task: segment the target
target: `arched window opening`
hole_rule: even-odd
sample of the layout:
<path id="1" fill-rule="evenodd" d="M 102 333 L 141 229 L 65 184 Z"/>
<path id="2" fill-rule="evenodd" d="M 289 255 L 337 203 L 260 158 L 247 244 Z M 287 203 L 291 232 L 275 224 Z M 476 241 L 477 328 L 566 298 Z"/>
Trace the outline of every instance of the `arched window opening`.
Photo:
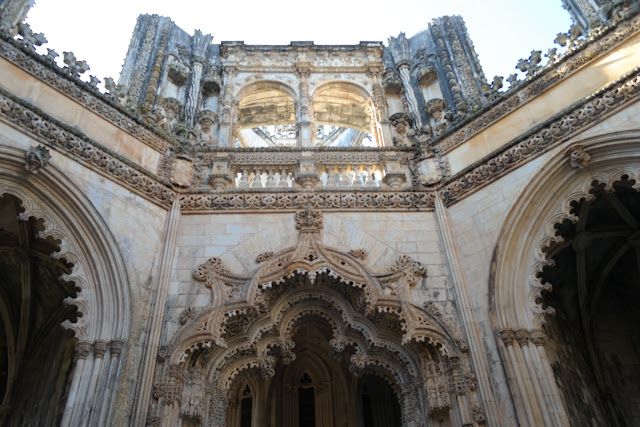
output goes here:
<path id="1" fill-rule="evenodd" d="M 556 225 L 557 234 L 564 239 L 546 248 L 547 257 L 555 263 L 544 268 L 540 279 L 553 285 L 553 290 L 544 295 L 545 302 L 556 310 L 556 316 L 550 319 L 545 327 L 549 338 L 547 346 L 559 389 L 563 395 L 569 418 L 579 425 L 640 425 L 640 392 L 637 386 L 640 376 L 640 312 L 637 308 L 640 302 L 640 194 L 632 186 L 634 181 L 623 179 L 610 186 L 596 185 L 592 191 L 593 198 L 572 203 L 572 212 L 578 219 L 576 223 L 565 221 Z"/>
<path id="2" fill-rule="evenodd" d="M 294 98 L 288 89 L 282 85 L 272 82 L 263 82 L 250 87 L 245 90 L 239 95 L 237 124 L 238 128 L 236 135 L 238 145 L 242 147 L 255 147 L 296 146 L 296 106 Z"/>
<path id="3" fill-rule="evenodd" d="M 240 413 L 240 427 L 251 427 L 252 423 L 252 419 L 253 399 L 251 391 L 248 385 L 246 385 L 242 393 Z"/>
<path id="4" fill-rule="evenodd" d="M 337 147 L 356 146 L 376 146 L 381 144 L 374 140 L 372 129 L 373 118 L 368 103 L 368 97 L 352 85 L 341 83 L 334 83 L 322 87 L 314 94 L 312 108 L 314 122 L 316 126 L 315 143 L 319 146 L 333 146 Z"/>
<path id="5" fill-rule="evenodd" d="M 315 396 L 313 382 L 309 374 L 305 372 L 300 379 L 300 386 L 298 389 L 298 403 L 299 423 L 299 427 L 315 427 Z"/>
<path id="6" fill-rule="evenodd" d="M 359 427 L 401 427 L 401 421 L 400 408 L 397 397 L 387 382 L 376 375 L 367 374 L 360 377 L 359 396 L 358 402 L 360 415 L 359 418 Z"/>

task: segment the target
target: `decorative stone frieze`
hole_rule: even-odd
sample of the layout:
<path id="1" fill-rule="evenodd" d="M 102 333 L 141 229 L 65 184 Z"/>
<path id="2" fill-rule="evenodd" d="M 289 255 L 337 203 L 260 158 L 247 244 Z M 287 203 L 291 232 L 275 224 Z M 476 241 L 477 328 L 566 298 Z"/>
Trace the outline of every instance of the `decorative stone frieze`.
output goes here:
<path id="1" fill-rule="evenodd" d="M 446 181 L 439 191 L 442 199 L 449 204 L 501 176 L 507 172 L 546 151 L 550 147 L 578 132 L 586 126 L 600 120 L 602 116 L 609 114 L 616 110 L 637 99 L 640 88 L 640 73 L 635 73 L 630 76 L 626 76 L 581 102 L 574 110 L 559 117 L 553 118 L 543 129 L 518 140 L 505 150 L 476 166 L 470 171 L 464 171 Z"/>

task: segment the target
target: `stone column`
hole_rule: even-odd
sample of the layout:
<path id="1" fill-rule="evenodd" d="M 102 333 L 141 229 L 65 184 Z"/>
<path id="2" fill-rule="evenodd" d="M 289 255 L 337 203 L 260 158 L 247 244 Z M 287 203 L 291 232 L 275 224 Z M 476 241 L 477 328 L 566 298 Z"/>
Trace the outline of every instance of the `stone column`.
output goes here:
<path id="1" fill-rule="evenodd" d="M 489 367 L 482 336 L 468 290 L 468 284 L 459 255 L 449 215 L 438 193 L 436 191 L 435 202 L 435 211 L 440 233 L 448 264 L 450 268 L 451 276 L 458 304 L 464 332 L 470 343 L 469 351 L 477 378 L 479 392 L 486 414 L 487 424 L 492 425 L 500 422 L 497 410 L 497 403 L 493 388 L 488 375 Z"/>
<path id="2" fill-rule="evenodd" d="M 422 121 L 418 101 L 412 86 L 410 77 L 409 62 L 407 61 L 403 61 L 398 64 L 399 75 L 402 82 L 403 90 L 408 109 L 408 112 L 413 121 L 414 126 L 418 129 L 422 127 Z"/>
<path id="3" fill-rule="evenodd" d="M 158 274 L 154 283 L 155 297 L 150 311 L 151 315 L 149 326 L 149 332 L 146 338 L 141 363 L 141 367 L 136 394 L 137 398 L 132 425 L 139 426 L 145 425 L 151 394 L 153 379 L 153 375 L 156 365 L 156 358 L 160 344 L 170 278 L 173 265 L 177 235 L 181 215 L 179 198 L 177 196 L 169 212 L 165 223 L 164 244 L 162 248 Z"/>
<path id="4" fill-rule="evenodd" d="M 200 85 L 204 66 L 203 62 L 205 58 L 197 58 L 192 65 L 192 73 L 190 82 L 187 91 L 184 109 L 185 121 L 188 126 L 194 126 L 196 117 L 197 116 L 198 100 L 200 92 Z"/>
<path id="5" fill-rule="evenodd" d="M 226 81 L 224 85 L 224 94 L 222 98 L 221 113 L 219 115 L 221 118 L 218 141 L 218 145 L 222 147 L 234 147 L 233 132 L 234 124 L 237 119 L 236 115 L 233 95 L 235 80 L 238 71 L 234 68 L 230 67 L 227 70 Z"/>
<path id="6" fill-rule="evenodd" d="M 124 341 L 114 340 L 109 343 L 109 353 L 110 357 L 108 369 L 107 368 L 106 382 L 103 396 L 98 396 L 98 398 L 102 398 L 103 400 L 98 417 L 97 425 L 109 425 L 108 419 L 110 414 L 110 409 L 113 401 L 115 389 L 115 385 L 118 372 L 120 355 L 124 345 Z"/>
<path id="7" fill-rule="evenodd" d="M 535 369 L 535 365 L 530 354 L 529 341 L 529 331 L 522 329 L 515 331 L 515 335 L 523 355 L 524 361 L 532 384 L 536 399 L 531 400 L 537 400 L 538 406 L 544 405 L 540 409 L 540 412 L 544 421 L 545 425 L 553 425 L 552 419 L 551 419 L 544 403 L 544 398 L 537 374 Z"/>
<path id="8" fill-rule="evenodd" d="M 311 101 L 309 95 L 309 90 L 310 64 L 296 64 L 296 71 L 299 81 L 299 96 L 297 106 L 297 146 L 302 147 L 313 146 L 315 143 L 315 124 L 313 121 L 313 113 L 311 110 Z"/>
<path id="9" fill-rule="evenodd" d="M 79 417 L 79 413 L 82 409 L 84 401 L 84 394 L 87 390 L 83 390 L 82 384 L 85 377 L 85 370 L 90 372 L 92 357 L 92 343 L 85 341 L 77 341 L 75 348 L 75 367 L 74 365 L 72 380 L 64 410 L 62 420 L 60 425 L 64 427 L 72 425 L 77 425 L 77 421 Z"/>
<path id="10" fill-rule="evenodd" d="M 382 87 L 381 71 L 376 70 L 371 72 L 372 81 L 373 105 L 377 114 L 377 125 L 378 129 L 377 142 L 378 146 L 393 146 L 390 124 L 388 106 Z"/>
<path id="11" fill-rule="evenodd" d="M 530 336 L 531 342 L 535 347 L 531 353 L 534 365 L 537 367 L 537 373 L 542 387 L 547 397 L 545 401 L 546 406 L 554 418 L 553 425 L 559 425 L 568 426 L 569 422 L 563 402 L 561 398 L 559 390 L 555 381 L 555 376 L 552 370 L 544 349 L 544 345 L 546 341 L 546 335 L 543 330 L 530 330 Z"/>
<path id="12" fill-rule="evenodd" d="M 212 39 L 211 34 L 204 35 L 197 29 L 192 38 L 192 71 L 190 83 L 187 92 L 184 110 L 185 116 L 185 121 L 190 128 L 194 126 L 198 111 L 198 104 L 201 88 L 203 70 L 206 63 L 206 50 Z"/>

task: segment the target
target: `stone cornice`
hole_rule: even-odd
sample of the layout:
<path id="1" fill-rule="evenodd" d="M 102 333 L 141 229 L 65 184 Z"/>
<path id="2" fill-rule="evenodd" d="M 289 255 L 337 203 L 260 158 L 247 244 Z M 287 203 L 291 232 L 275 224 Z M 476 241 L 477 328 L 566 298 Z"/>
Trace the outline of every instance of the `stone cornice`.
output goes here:
<path id="1" fill-rule="evenodd" d="M 552 147 L 583 131 L 591 125 L 597 123 L 607 117 L 639 99 L 640 85 L 640 67 L 632 72 L 591 96 L 584 99 L 529 132 L 505 145 L 501 150 L 486 157 L 475 164 L 446 180 L 443 186 L 438 190 L 443 201 L 449 205 L 494 181 L 511 171 L 547 151 Z"/>
<path id="2" fill-rule="evenodd" d="M 0 39 L 0 57 L 4 58 L 72 99 L 127 132 L 152 148 L 164 153 L 170 144 L 166 139 L 144 124 L 142 120 L 132 115 L 106 95 L 77 78 L 65 74 L 61 68 L 34 52 L 22 49 L 16 45 L 13 40 Z"/>
<path id="3" fill-rule="evenodd" d="M 598 36 L 582 45 L 564 56 L 558 61 L 546 67 L 532 77 L 521 83 L 515 88 L 506 92 L 495 101 L 483 107 L 477 114 L 450 130 L 433 143 L 435 150 L 441 154 L 445 154 L 462 144 L 473 136 L 512 111 L 528 102 L 545 91 L 549 87 L 559 82 L 595 58 L 611 50 L 624 40 L 640 30 L 640 15 L 630 21 L 608 29 Z"/>
<path id="4" fill-rule="evenodd" d="M 165 181 L 89 138 L 76 129 L 69 127 L 35 108 L 24 101 L 15 98 L 0 88 L 0 119 L 18 128 L 35 139 L 73 159 L 77 160 L 102 174 L 123 184 L 128 188 L 157 204 L 168 208 L 173 201 L 175 194 L 170 185 Z"/>
<path id="5" fill-rule="evenodd" d="M 292 190 L 288 191 L 264 191 L 256 190 L 248 191 L 218 192 L 207 194 L 179 194 L 181 208 L 183 212 L 202 213 L 213 211 L 220 211 L 231 212 L 253 210 L 261 212 L 268 211 L 280 211 L 285 212 L 302 209 L 309 205 L 314 208 L 330 211 L 349 210 L 418 211 L 428 211 L 434 209 L 434 192 L 420 191 L 383 191 L 375 189 L 337 191 L 317 190 L 310 192 Z"/>

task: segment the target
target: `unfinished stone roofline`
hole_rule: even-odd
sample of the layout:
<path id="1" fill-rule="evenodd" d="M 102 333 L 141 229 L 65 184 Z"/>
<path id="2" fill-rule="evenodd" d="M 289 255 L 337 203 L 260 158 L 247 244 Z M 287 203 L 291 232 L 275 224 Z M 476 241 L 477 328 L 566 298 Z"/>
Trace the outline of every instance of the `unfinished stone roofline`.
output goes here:
<path id="1" fill-rule="evenodd" d="M 441 135 L 433 139 L 431 143 L 437 153 L 443 155 L 462 144 L 469 138 L 479 133 L 485 128 L 496 122 L 520 106 L 542 93 L 548 88 L 563 80 L 590 61 L 616 47 L 620 41 L 640 29 L 640 14 L 636 13 L 614 24 L 591 31 L 587 37 L 574 40 L 567 51 L 551 60 L 523 80 L 517 80 L 505 91 L 493 91 L 494 95 L 488 103 L 459 122 L 455 123 Z"/>

